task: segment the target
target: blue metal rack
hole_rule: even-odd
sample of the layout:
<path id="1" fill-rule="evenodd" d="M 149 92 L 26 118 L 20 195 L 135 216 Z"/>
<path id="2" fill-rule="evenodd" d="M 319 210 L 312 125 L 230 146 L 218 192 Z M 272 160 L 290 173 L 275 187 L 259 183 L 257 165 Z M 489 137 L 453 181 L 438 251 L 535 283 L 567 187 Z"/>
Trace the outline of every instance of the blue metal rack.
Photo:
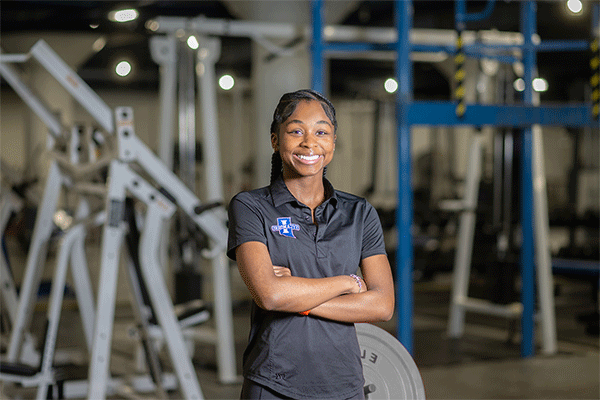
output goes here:
<path id="1" fill-rule="evenodd" d="M 536 31 L 536 3 L 532 0 L 524 0 L 521 4 L 521 28 L 524 38 L 524 45 L 514 46 L 477 44 L 463 47 L 465 54 L 471 57 L 491 57 L 503 62 L 514 62 L 516 58 L 502 54 L 482 54 L 482 50 L 506 50 L 510 48 L 521 48 L 526 86 L 522 105 L 494 105 L 466 104 L 465 114 L 458 117 L 456 111 L 456 101 L 413 101 L 413 67 L 409 57 L 411 51 L 444 51 L 453 54 L 457 48 L 449 46 L 437 46 L 411 45 L 409 35 L 412 28 L 413 6 L 411 0 L 396 0 L 394 7 L 398 41 L 390 44 L 325 42 L 323 38 L 323 0 L 312 0 L 312 88 L 324 92 L 324 55 L 330 51 L 395 50 L 397 54 L 395 68 L 399 87 L 396 93 L 396 109 L 398 148 L 398 203 L 396 217 L 398 244 L 396 255 L 397 323 L 397 336 L 409 352 L 413 353 L 413 285 L 412 281 L 413 261 L 411 228 L 413 212 L 411 178 L 410 129 L 412 125 L 439 125 L 450 126 L 463 125 L 482 126 L 487 125 L 523 128 L 523 146 L 521 162 L 521 215 L 523 239 L 521 253 L 522 300 L 523 305 L 521 355 L 527 357 L 534 355 L 534 332 L 535 284 L 532 173 L 532 124 L 599 128 L 598 119 L 593 116 L 591 103 L 534 106 L 532 82 L 538 51 L 587 51 L 589 44 L 585 41 L 550 41 L 534 44 L 532 39 Z M 456 0 L 455 7 L 457 30 L 463 30 L 466 22 L 488 18 L 494 8 L 494 0 L 489 0 L 481 13 L 467 13 L 465 0 Z M 598 30 L 599 4 L 593 4 L 593 33 Z"/>

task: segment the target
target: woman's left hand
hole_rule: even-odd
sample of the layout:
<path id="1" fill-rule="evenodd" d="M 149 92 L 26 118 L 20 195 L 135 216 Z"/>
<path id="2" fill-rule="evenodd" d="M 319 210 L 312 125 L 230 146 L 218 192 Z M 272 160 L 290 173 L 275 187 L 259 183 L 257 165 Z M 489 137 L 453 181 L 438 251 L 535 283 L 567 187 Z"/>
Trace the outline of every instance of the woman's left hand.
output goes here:
<path id="1" fill-rule="evenodd" d="M 280 266 L 273 266 L 273 270 L 274 274 L 278 277 L 291 277 L 291 271 L 289 268 Z"/>

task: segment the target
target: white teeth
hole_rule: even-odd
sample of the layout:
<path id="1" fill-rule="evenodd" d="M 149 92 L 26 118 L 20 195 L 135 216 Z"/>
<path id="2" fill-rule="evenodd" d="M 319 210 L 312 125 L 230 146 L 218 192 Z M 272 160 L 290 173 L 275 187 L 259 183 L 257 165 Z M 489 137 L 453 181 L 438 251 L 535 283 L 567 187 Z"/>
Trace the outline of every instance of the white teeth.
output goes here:
<path id="1" fill-rule="evenodd" d="M 319 157 L 318 155 L 306 156 L 302 155 L 298 155 L 299 158 L 303 160 L 310 161 L 314 161 L 318 159 Z"/>

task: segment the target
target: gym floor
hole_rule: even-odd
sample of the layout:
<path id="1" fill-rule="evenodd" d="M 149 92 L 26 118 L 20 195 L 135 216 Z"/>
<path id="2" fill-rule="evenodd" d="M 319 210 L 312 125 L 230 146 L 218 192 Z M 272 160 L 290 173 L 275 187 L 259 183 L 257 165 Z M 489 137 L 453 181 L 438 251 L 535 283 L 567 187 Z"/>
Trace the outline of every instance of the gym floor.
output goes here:
<path id="1" fill-rule="evenodd" d="M 448 315 L 450 274 L 437 274 L 432 281 L 415 283 L 414 340 L 414 358 L 421 372 L 428 399 L 599 399 L 599 335 L 586 333 L 586 326 L 580 318 L 597 310 L 592 298 L 591 281 L 555 276 L 558 353 L 550 356 L 541 355 L 538 348 L 534 357 L 523 359 L 520 355 L 518 324 L 505 319 L 467 314 L 464 337 L 450 341 L 445 334 Z M 196 344 L 194 360 L 203 394 L 206 399 L 239 399 L 240 384 L 220 384 L 217 377 L 215 348 L 211 345 Z M 121 306 L 116 311 L 115 331 L 112 349 L 111 368 L 113 375 L 130 374 L 134 371 L 134 344 L 122 331 L 133 321 L 129 306 Z M 83 335 L 75 305 L 66 301 L 63 311 L 57 347 L 58 352 L 68 353 L 68 349 L 84 348 Z M 245 298 L 245 287 L 234 284 L 234 326 L 237 360 L 237 369 L 241 374 L 241 359 L 249 328 L 249 303 Z M 25 399 L 34 396 L 33 391 L 6 385 L 0 390 L 0 399 Z M 43 327 L 44 309 L 42 301 L 36 310 L 40 318 L 34 318 L 33 332 L 39 333 Z M 396 318 L 379 326 L 395 334 Z M 140 394 L 133 398 L 153 398 L 152 394 Z M 180 398 L 181 394 L 176 391 L 169 394 L 172 399 Z M 168 356 L 163 353 L 163 359 L 168 363 Z"/>

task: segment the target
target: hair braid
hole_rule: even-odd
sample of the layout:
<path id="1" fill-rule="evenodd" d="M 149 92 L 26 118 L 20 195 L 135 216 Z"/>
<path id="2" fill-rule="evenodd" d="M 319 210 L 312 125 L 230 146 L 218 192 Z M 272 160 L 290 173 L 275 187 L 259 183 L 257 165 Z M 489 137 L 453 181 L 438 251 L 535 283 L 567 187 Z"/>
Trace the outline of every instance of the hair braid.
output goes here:
<path id="1" fill-rule="evenodd" d="M 282 171 L 282 166 L 283 166 L 281 157 L 279 152 L 275 152 L 272 154 L 271 163 L 271 167 L 270 184 L 274 184 L 272 183 L 278 178 Z"/>

